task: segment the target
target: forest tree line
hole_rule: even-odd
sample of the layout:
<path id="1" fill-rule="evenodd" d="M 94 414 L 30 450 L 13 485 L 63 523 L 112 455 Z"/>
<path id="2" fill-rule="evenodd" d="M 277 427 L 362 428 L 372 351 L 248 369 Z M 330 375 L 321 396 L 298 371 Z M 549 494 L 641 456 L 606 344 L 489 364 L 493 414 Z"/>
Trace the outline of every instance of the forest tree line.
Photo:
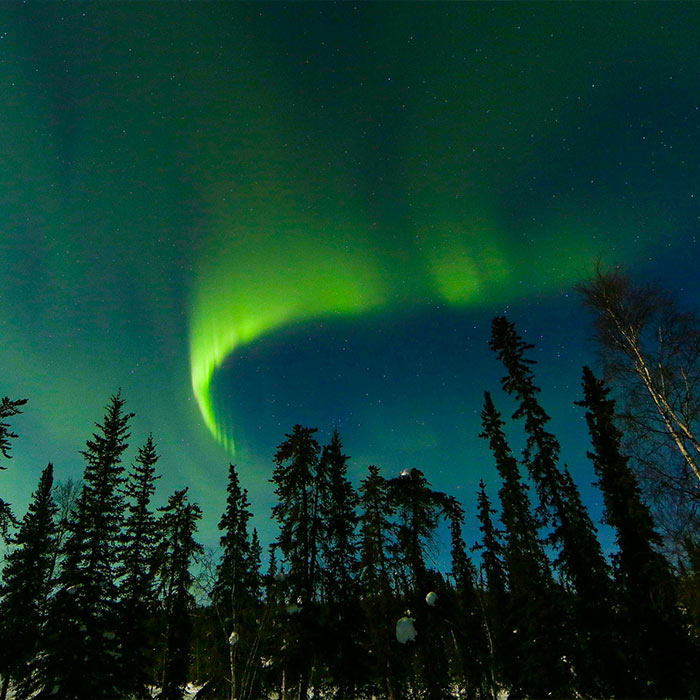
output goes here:
<path id="1" fill-rule="evenodd" d="M 55 484 L 52 464 L 44 468 L 25 517 L 20 522 L 0 499 L 2 534 L 8 544 L 0 591 L 0 699 L 112 700 L 117 698 L 179 700 L 188 681 L 196 685 L 199 700 L 278 698 L 494 699 L 501 698 L 679 698 L 700 696 L 700 541 L 697 514 L 700 497 L 698 425 L 700 342 L 696 317 L 680 312 L 659 289 L 634 287 L 620 272 L 600 271 L 580 288 L 594 313 L 606 380 L 584 366 L 578 400 L 590 434 L 590 457 L 617 549 L 607 558 L 576 483 L 560 460 L 560 446 L 540 399 L 529 346 L 505 316 L 492 320 L 490 346 L 503 367 L 502 390 L 517 407 L 510 420 L 521 426 L 527 441 L 519 458 L 509 447 L 506 422 L 490 392 L 483 394 L 481 438 L 488 443 L 499 475 L 498 504 L 491 503 L 483 480 L 472 504 L 433 489 L 420 469 L 410 467 L 388 480 L 372 465 L 356 490 L 348 477 L 348 460 L 337 430 L 325 446 L 317 442 L 315 429 L 296 424 L 276 450 L 272 480 L 277 500 L 271 512 L 280 529 L 265 558 L 236 466 L 229 464 L 226 506 L 219 523 L 220 548 L 210 567 L 195 534 L 202 513 L 184 489 L 173 493 L 161 509 L 151 506 L 158 476 L 156 443 L 149 437 L 128 469 L 124 464 L 132 418 L 120 393 L 111 397 L 103 419 L 81 453 L 86 463 L 82 481 L 72 495 Z M 10 420 L 24 409 L 26 401 L 5 397 L 0 403 L 0 454 L 9 460 L 14 435 Z M 430 565 L 439 527 L 450 533 L 448 572 Z M 478 513 L 481 537 L 472 548 L 462 539 L 465 507 Z"/>

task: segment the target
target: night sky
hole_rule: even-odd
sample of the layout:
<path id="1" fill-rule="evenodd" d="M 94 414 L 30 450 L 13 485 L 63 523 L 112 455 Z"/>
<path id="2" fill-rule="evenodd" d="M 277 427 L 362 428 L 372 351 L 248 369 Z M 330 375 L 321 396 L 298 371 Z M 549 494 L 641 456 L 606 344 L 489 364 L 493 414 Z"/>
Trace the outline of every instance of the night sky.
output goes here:
<path id="1" fill-rule="evenodd" d="M 475 490 L 483 476 L 494 498 L 499 486 L 493 461 L 477 435 L 484 389 L 507 414 L 513 408 L 498 389 L 502 370 L 487 345 L 492 316 L 506 314 L 535 349 L 537 383 L 568 462 L 597 521 L 601 509 L 586 456 L 587 436 L 579 400 L 581 365 L 596 362 L 588 318 L 573 287 L 599 255 L 610 265 L 623 264 L 634 280 L 661 280 L 690 308 L 700 305 L 700 40 L 700 3 L 561 3 L 357 3 L 334 4 L 3 4 L 0 8 L 0 395 L 29 399 L 24 415 L 15 419 L 14 459 L 0 478 L 1 495 L 22 515 L 43 466 L 53 460 L 58 480 L 82 475 L 81 451 L 111 395 L 120 387 L 134 418 L 129 461 L 151 431 L 161 453 L 158 503 L 185 484 L 206 513 L 199 539 L 215 544 L 229 461 L 237 463 L 265 543 L 275 534 L 270 522 L 272 455 L 294 423 L 317 426 L 323 442 L 335 425 L 341 430 L 356 486 L 372 462 L 389 478 L 405 467 L 420 467 L 434 486 L 459 497 L 467 507 L 467 542 L 476 539 Z M 518 426 L 508 424 L 515 449 L 523 443 Z"/>

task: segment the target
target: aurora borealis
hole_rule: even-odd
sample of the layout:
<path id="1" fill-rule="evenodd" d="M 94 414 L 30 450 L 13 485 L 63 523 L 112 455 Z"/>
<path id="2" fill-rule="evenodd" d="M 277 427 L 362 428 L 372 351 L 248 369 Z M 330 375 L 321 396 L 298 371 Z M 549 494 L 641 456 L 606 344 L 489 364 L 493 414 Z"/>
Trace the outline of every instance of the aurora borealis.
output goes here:
<path id="1" fill-rule="evenodd" d="M 132 448 L 152 431 L 160 449 L 164 491 L 187 484 L 205 512 L 204 538 L 213 541 L 229 459 L 236 459 L 265 531 L 272 452 L 294 423 L 341 428 L 357 479 L 371 461 L 390 472 L 403 466 L 420 466 L 435 486 L 463 497 L 469 513 L 478 479 L 494 474 L 488 454 L 476 437 L 483 389 L 497 390 L 500 369 L 485 347 L 490 318 L 505 311 L 537 349 L 538 379 L 568 460 L 587 488 L 585 425 L 577 409 L 580 365 L 594 360 L 585 314 L 571 288 L 598 255 L 641 279 L 660 279 L 697 307 L 700 180 L 700 6 L 689 4 L 294 3 L 110 4 L 75 3 L 0 6 L 1 226 L 0 230 L 2 395 L 28 398 L 10 468 L 0 475 L 4 496 L 21 512 L 46 461 L 54 460 L 58 480 L 81 474 L 79 452 L 111 393 L 121 386 L 134 419 Z"/>

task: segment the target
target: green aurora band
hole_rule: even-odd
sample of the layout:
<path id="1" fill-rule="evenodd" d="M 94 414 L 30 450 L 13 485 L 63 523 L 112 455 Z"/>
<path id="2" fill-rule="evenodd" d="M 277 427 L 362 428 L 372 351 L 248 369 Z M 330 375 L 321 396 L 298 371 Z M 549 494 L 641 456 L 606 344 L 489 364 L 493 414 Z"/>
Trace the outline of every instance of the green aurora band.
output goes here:
<path id="1" fill-rule="evenodd" d="M 496 232 L 481 222 L 470 228 L 453 226 L 431 236 L 430 245 L 413 248 L 414 259 L 405 267 L 414 274 L 398 278 L 390 273 L 373 248 L 359 244 L 350 226 L 339 230 L 338 223 L 306 222 L 292 216 L 265 222 L 276 236 L 247 231 L 236 236 L 222 236 L 200 269 L 191 312 L 190 337 L 190 359 L 192 386 L 204 423 L 216 440 L 233 455 L 235 451 L 235 440 L 228 412 L 217 409 L 212 393 L 213 377 L 225 361 L 242 347 L 280 329 L 299 323 L 425 306 L 432 303 L 459 307 L 482 306 L 519 298 L 523 285 L 535 284 L 538 292 L 575 281 L 595 254 L 588 233 L 571 232 L 540 243 L 543 253 L 538 259 L 512 244 L 508 251 Z"/>

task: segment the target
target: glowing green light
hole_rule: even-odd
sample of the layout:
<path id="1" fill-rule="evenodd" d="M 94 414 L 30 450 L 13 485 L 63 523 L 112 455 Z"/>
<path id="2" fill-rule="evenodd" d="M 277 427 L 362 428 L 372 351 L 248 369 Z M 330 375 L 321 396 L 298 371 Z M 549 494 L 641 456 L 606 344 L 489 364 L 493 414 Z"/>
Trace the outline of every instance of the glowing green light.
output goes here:
<path id="1" fill-rule="evenodd" d="M 450 305 L 461 305 L 479 303 L 489 298 L 492 290 L 509 282 L 510 271 L 506 259 L 496 243 L 497 238 L 493 229 L 478 223 L 467 227 L 446 226 L 443 232 L 433 237 L 434 241 L 427 249 L 428 269 L 438 296 Z"/>
<path id="2" fill-rule="evenodd" d="M 217 235 L 210 252 L 201 262 L 193 297 L 190 324 L 190 354 L 192 386 L 204 423 L 215 439 L 231 453 L 235 451 L 233 428 L 213 403 L 212 380 L 216 371 L 237 349 L 283 327 L 298 323 L 336 316 L 357 316 L 380 310 L 391 310 L 407 304 L 438 301 L 452 306 L 478 306 L 514 299 L 533 289 L 545 290 L 580 277 L 595 254 L 593 227 L 579 223 L 575 228 L 554 217 L 548 223 L 548 235 L 537 230 L 538 246 L 530 244 L 536 233 L 526 231 L 507 240 L 484 218 L 475 218 L 471 224 L 431 223 L 405 239 L 401 254 L 409 261 L 404 278 L 389 273 L 377 250 L 370 248 L 361 236 L 340 222 L 306 222 L 289 215 L 267 216 L 265 233 L 247 220 L 239 231 Z"/>
<path id="3" fill-rule="evenodd" d="M 231 452 L 235 449 L 230 427 L 218 423 L 211 395 L 211 383 L 214 372 L 235 349 L 288 324 L 325 316 L 362 314 L 386 304 L 386 291 L 377 264 L 366 251 L 352 247 L 352 236 L 348 234 L 331 238 L 309 236 L 292 227 L 268 248 L 252 247 L 245 237 L 233 238 L 215 252 L 205 264 L 195 293 L 190 331 L 190 348 L 192 387 L 205 424 L 215 438 Z"/>

